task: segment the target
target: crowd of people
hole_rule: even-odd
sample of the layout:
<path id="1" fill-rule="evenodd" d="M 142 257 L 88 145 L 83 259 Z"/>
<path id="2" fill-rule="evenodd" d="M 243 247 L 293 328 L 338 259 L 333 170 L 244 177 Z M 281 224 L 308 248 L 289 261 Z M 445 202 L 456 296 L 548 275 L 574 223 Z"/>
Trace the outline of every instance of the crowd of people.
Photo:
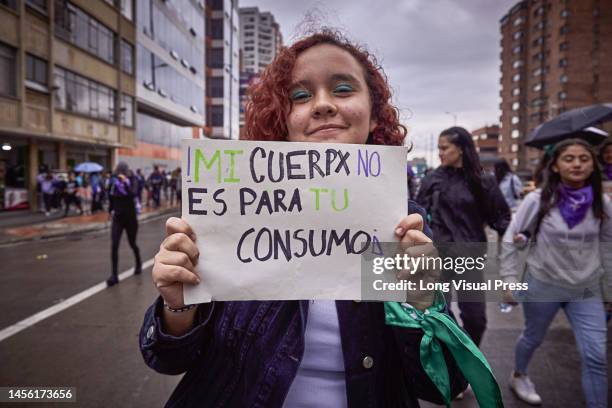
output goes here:
<path id="1" fill-rule="evenodd" d="M 109 171 L 95 172 L 90 173 L 70 171 L 66 172 L 55 172 L 43 166 L 37 178 L 39 196 L 40 210 L 48 216 L 55 212 L 62 212 L 64 217 L 69 216 L 73 207 L 77 214 L 91 214 L 108 209 L 110 204 L 110 195 L 113 179 L 116 175 Z M 127 177 L 131 180 L 134 189 L 135 205 L 138 212 L 144 207 L 157 208 L 164 202 L 171 206 L 180 204 L 181 198 L 181 168 L 178 167 L 171 171 L 167 171 L 156 165 L 151 173 L 145 176 L 140 169 L 133 170 L 128 169 Z"/>

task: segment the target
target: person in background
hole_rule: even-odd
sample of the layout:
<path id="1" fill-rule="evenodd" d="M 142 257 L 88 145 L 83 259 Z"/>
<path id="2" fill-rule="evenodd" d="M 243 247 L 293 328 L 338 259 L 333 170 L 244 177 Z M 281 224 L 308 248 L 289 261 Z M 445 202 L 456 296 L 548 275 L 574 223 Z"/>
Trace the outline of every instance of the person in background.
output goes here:
<path id="1" fill-rule="evenodd" d="M 599 158 L 602 165 L 602 171 L 604 181 L 612 181 L 612 137 L 607 138 L 599 148 Z"/>
<path id="2" fill-rule="evenodd" d="M 111 275 L 107 280 L 107 286 L 111 287 L 119 282 L 118 277 L 118 252 L 122 233 L 124 229 L 127 234 L 129 244 L 134 254 L 135 260 L 134 274 L 139 275 L 142 270 L 140 252 L 136 242 L 137 237 L 138 225 L 136 202 L 135 198 L 136 184 L 135 177 L 129 179 L 129 166 L 125 163 L 120 161 L 115 170 L 115 174 L 112 176 L 109 197 L 110 203 L 109 208 L 109 212 L 112 219 L 111 234 L 111 254 L 112 268 Z"/>
<path id="3" fill-rule="evenodd" d="M 55 188 L 56 182 L 55 178 L 50 170 L 46 170 L 44 174 L 39 175 L 39 181 L 42 195 L 43 199 L 45 216 L 49 216 L 53 205 L 53 201 L 56 190 Z"/>
<path id="4" fill-rule="evenodd" d="M 522 189 L 522 183 L 519 177 L 512 172 L 509 165 L 505 159 L 499 159 L 494 166 L 494 172 L 499 188 L 503 195 L 506 202 L 511 210 L 517 207 Z"/>
<path id="5" fill-rule="evenodd" d="M 143 206 L 142 199 L 142 194 L 145 187 L 146 180 L 145 179 L 140 168 L 138 168 L 135 175 L 136 181 L 137 182 L 136 197 L 141 207 Z"/>
<path id="6" fill-rule="evenodd" d="M 544 339 L 550 324 L 559 310 L 563 309 L 571 325 L 581 360 L 582 384 L 588 407 L 606 407 L 608 400 L 607 360 L 606 353 L 607 329 L 604 309 L 609 308 L 612 294 L 612 202 L 602 191 L 602 181 L 595 154 L 588 143 L 579 139 L 568 139 L 557 144 L 544 171 L 543 187 L 525 196 L 503 238 L 500 274 L 506 283 L 519 282 L 524 271 L 528 290 L 504 293 L 504 302 L 522 301 L 525 325 L 515 347 L 515 367 L 510 379 L 510 387 L 520 399 L 531 404 L 541 404 L 542 400 L 528 374 L 528 366 L 533 355 Z M 529 246 L 525 268 L 518 260 L 518 248 L 526 241 L 523 231 L 530 231 L 534 244 Z"/>
<path id="7" fill-rule="evenodd" d="M 440 252 L 451 257 L 471 256 L 475 258 L 484 256 L 487 251 L 487 238 L 484 225 L 490 225 L 501 237 L 510 223 L 511 213 L 494 177 L 484 174 L 471 134 L 463 127 L 452 127 L 441 132 L 438 143 L 439 154 L 441 165 L 423 179 L 416 201 L 426 209 L 430 218 L 435 244 L 442 244 Z M 486 307 L 483 291 L 468 291 L 458 290 L 457 297 L 463 326 L 475 343 L 479 345 L 487 326 Z M 483 270 L 476 269 L 459 276 L 453 271 L 442 276 L 447 281 L 461 278 L 476 282 L 483 282 Z M 452 299 L 450 291 L 445 293 L 449 305 Z"/>
<path id="8" fill-rule="evenodd" d="M 90 178 L 89 176 L 91 191 L 91 213 L 93 214 L 103 209 L 102 203 L 103 201 L 103 182 L 100 174 L 96 172 L 97 173 L 91 173 Z"/>
<path id="9" fill-rule="evenodd" d="M 177 190 L 177 177 L 180 177 L 180 168 L 177 168 L 171 173 L 171 177 L 169 185 L 170 185 L 170 206 L 174 205 L 174 200 L 176 196 L 178 202 Z"/>
<path id="10" fill-rule="evenodd" d="M 158 208 L 160 205 L 160 198 L 161 190 L 165 181 L 165 178 L 160 171 L 158 166 L 156 164 L 153 171 L 150 175 L 148 181 L 152 193 L 152 197 L 154 208 Z"/>
<path id="11" fill-rule="evenodd" d="M 177 201 L 177 205 L 181 206 L 182 198 L 182 172 L 181 167 L 177 167 L 176 171 L 175 184 L 175 192 Z"/>
<path id="12" fill-rule="evenodd" d="M 84 213 L 81 204 L 81 200 L 78 182 L 76 176 L 74 172 L 70 172 L 68 176 L 68 180 L 63 184 L 63 190 L 62 188 L 64 203 L 64 217 L 68 216 L 71 204 L 72 205 L 73 203 L 78 210 L 80 216 Z"/>

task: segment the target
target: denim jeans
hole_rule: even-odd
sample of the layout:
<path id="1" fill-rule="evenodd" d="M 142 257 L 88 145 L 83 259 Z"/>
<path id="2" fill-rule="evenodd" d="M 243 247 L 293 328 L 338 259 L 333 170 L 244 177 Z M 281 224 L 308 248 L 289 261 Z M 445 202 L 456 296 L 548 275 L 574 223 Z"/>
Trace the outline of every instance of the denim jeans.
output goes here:
<path id="1" fill-rule="evenodd" d="M 572 327 L 580 356 L 582 385 L 588 407 L 606 407 L 608 390 L 606 349 L 607 329 L 605 314 L 602 299 L 597 295 L 583 300 L 550 299 L 550 294 L 564 292 L 570 298 L 575 299 L 581 295 L 572 296 L 571 290 L 555 287 L 547 283 L 529 277 L 528 301 L 522 303 L 525 320 L 525 327 L 517 342 L 515 350 L 515 368 L 516 372 L 525 374 L 530 360 L 534 352 L 541 343 L 551 322 L 559 310 L 563 309 Z M 546 296 L 545 301 L 541 301 L 538 293 Z"/>

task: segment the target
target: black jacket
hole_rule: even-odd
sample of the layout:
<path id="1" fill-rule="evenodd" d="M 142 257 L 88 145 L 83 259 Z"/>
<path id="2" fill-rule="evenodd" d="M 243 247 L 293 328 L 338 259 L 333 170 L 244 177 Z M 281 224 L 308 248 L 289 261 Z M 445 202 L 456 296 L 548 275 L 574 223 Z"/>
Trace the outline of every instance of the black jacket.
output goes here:
<path id="1" fill-rule="evenodd" d="M 486 223 L 501 235 L 503 235 L 511 220 L 511 212 L 493 176 L 483 175 L 482 179 L 484 196 L 481 201 L 476 199 L 470 190 L 463 169 L 441 166 L 423 179 L 421 187 L 416 199 L 417 203 L 426 209 L 433 233 L 435 242 L 486 242 L 487 240 L 484 228 Z"/>

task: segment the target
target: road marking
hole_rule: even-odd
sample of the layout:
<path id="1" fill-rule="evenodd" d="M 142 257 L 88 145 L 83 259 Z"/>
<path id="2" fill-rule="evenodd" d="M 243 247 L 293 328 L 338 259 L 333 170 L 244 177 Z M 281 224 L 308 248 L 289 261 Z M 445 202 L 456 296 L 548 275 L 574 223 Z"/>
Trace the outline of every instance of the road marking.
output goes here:
<path id="1" fill-rule="evenodd" d="M 56 304 L 29 317 L 0 331 L 0 342 L 34 325 L 39 322 L 56 314 L 102 291 L 107 288 L 106 282 L 104 281 Z M 129 277 L 134 275 L 134 269 L 133 267 L 119 274 L 119 281 L 123 281 Z M 153 265 L 155 259 L 151 258 L 143 263 L 142 266 L 143 271 L 147 268 Z"/>

